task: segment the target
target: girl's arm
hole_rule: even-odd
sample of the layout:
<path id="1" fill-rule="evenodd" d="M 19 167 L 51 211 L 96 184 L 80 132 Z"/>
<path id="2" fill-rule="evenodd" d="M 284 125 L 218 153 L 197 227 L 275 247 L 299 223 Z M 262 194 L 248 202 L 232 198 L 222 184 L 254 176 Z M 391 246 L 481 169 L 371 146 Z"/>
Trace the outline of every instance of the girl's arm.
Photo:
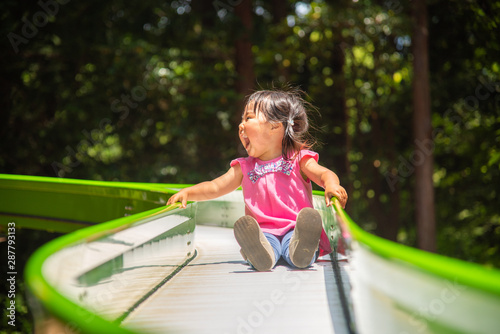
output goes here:
<path id="1" fill-rule="evenodd" d="M 241 185 L 242 179 L 242 173 L 240 164 L 236 164 L 229 169 L 225 174 L 211 181 L 203 182 L 181 190 L 169 198 L 167 205 L 173 204 L 177 202 L 181 202 L 182 208 L 186 208 L 187 201 L 202 201 L 216 198 L 226 194 L 236 189 Z"/>
<path id="2" fill-rule="evenodd" d="M 314 182 L 325 189 L 325 197 L 326 205 L 329 206 L 332 204 L 331 199 L 334 195 L 339 201 L 344 209 L 348 198 L 346 190 L 341 186 L 338 176 L 332 171 L 327 168 L 322 166 L 317 163 L 315 159 L 311 158 L 305 158 L 300 161 L 300 165 L 302 173 Z"/>

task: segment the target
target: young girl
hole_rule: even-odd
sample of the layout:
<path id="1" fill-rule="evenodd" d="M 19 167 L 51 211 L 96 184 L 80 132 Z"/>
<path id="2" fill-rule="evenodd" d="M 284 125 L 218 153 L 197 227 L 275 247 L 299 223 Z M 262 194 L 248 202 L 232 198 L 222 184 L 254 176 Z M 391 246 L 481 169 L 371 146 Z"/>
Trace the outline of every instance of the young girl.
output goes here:
<path id="1" fill-rule="evenodd" d="M 324 231 L 320 215 L 313 207 L 311 180 L 325 189 L 325 199 L 327 206 L 331 206 L 331 197 L 336 196 L 344 208 L 347 200 L 347 194 L 335 173 L 318 164 L 318 154 L 310 150 L 311 144 L 306 137 L 308 133 L 307 103 L 302 99 L 300 90 L 264 90 L 253 93 L 247 100 L 239 130 L 239 137 L 248 154 L 247 158 L 239 158 L 232 161 L 229 170 L 223 175 L 211 181 L 204 182 L 182 190 L 170 198 L 167 205 L 180 201 L 184 209 L 188 201 L 199 201 L 217 198 L 242 186 L 245 204 L 246 215 L 237 220 L 234 225 L 234 234 L 241 248 L 241 255 L 258 271 L 269 271 L 282 256 L 291 267 L 305 268 L 315 262 L 318 256 L 326 255 L 331 252 L 329 241 Z"/>

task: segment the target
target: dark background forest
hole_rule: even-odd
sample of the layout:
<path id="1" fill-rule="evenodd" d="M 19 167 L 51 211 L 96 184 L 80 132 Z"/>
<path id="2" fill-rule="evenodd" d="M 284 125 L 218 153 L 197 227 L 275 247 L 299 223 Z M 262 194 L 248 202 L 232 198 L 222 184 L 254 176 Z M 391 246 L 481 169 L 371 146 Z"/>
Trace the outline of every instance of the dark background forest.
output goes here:
<path id="1" fill-rule="evenodd" d="M 95 1 L 44 0 L 26 2 L 2 1 L 1 97 L 1 143 L 0 172 L 5 173 L 100 180 L 176 183 L 194 183 L 216 177 L 227 170 L 230 160 L 243 154 L 235 129 L 241 117 L 243 99 L 250 91 L 289 83 L 306 91 L 319 112 L 312 115 L 321 163 L 335 171 L 351 196 L 346 210 L 356 222 L 379 235 L 410 245 L 416 245 L 414 174 L 421 155 L 432 155 L 438 253 L 486 264 L 499 264 L 500 219 L 498 193 L 500 182 L 500 1 L 427 1 L 432 140 L 417 143 L 412 136 L 412 82 L 413 76 L 412 1 L 320 1 L 316 2 L 224 0 L 206 1 Z"/>
<path id="2" fill-rule="evenodd" d="M 321 163 L 336 172 L 349 193 L 348 214 L 366 230 L 407 245 L 417 246 L 415 191 L 420 187 L 414 176 L 422 158 L 432 157 L 432 177 L 437 253 L 500 268 L 500 92 L 500 1 L 470 0 L 436 0 L 426 1 L 428 50 L 431 138 L 422 142 L 414 138 L 412 81 L 418 72 L 413 62 L 419 51 L 414 42 L 414 0 L 267 1 L 231 0 L 130 1 L 6 0 L 1 2 L 0 103 L 0 173 L 99 180 L 171 183 L 194 183 L 214 178 L 227 170 L 230 160 L 245 154 L 236 135 L 244 97 L 256 89 L 278 87 L 287 83 L 302 88 L 319 112 L 311 114 Z"/>

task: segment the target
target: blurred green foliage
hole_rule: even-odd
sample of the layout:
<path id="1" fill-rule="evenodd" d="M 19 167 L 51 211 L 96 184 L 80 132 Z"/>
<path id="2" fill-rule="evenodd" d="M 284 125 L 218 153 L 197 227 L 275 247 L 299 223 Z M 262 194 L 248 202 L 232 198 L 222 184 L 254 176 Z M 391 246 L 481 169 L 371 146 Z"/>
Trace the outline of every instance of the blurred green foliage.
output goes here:
<path id="1" fill-rule="evenodd" d="M 498 30 L 500 23 L 500 1 L 429 1 L 429 48 L 434 135 L 432 143 L 413 143 L 411 130 L 412 32 L 410 0 L 370 1 L 254 1 L 252 44 L 256 90 L 287 82 L 303 88 L 320 112 L 313 115 L 321 163 L 337 172 L 350 194 L 348 213 L 368 230 L 409 245 L 415 245 L 413 190 L 413 169 L 422 155 L 434 154 L 439 253 L 489 265 L 500 266 L 500 220 L 498 192 L 500 181 L 500 45 Z M 233 8 L 239 1 L 144 1 L 128 2 L 122 0 L 71 2 L 59 1 L 22 2 L 10 0 L 1 2 L 2 25 L 0 132 L 1 136 L 0 172 L 104 180 L 182 183 L 193 183 L 213 178 L 226 171 L 230 160 L 244 154 L 237 138 L 236 128 L 242 96 L 234 89 L 238 77 L 234 44 L 241 37 L 242 26 Z M 281 4 L 284 11 L 278 12 L 276 4 Z"/>

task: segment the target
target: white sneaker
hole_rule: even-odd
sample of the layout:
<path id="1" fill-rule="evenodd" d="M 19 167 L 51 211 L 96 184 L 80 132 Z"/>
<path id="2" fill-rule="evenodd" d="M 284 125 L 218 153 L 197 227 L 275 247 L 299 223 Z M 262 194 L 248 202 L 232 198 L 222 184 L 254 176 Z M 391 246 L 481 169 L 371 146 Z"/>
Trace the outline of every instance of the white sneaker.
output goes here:
<path id="1" fill-rule="evenodd" d="M 292 263 L 299 268 L 305 268 L 309 266 L 318 248 L 322 230 L 322 221 L 319 212 L 312 208 L 307 207 L 301 210 L 298 215 L 295 228 L 289 246 L 289 253 Z"/>
<path id="2" fill-rule="evenodd" d="M 252 217 L 247 215 L 242 217 L 235 222 L 234 227 L 234 234 L 237 241 L 241 248 L 240 252 L 245 260 L 248 260 L 255 269 L 259 271 L 269 271 L 274 267 L 275 257 L 273 248 L 265 236 L 256 220 Z"/>

